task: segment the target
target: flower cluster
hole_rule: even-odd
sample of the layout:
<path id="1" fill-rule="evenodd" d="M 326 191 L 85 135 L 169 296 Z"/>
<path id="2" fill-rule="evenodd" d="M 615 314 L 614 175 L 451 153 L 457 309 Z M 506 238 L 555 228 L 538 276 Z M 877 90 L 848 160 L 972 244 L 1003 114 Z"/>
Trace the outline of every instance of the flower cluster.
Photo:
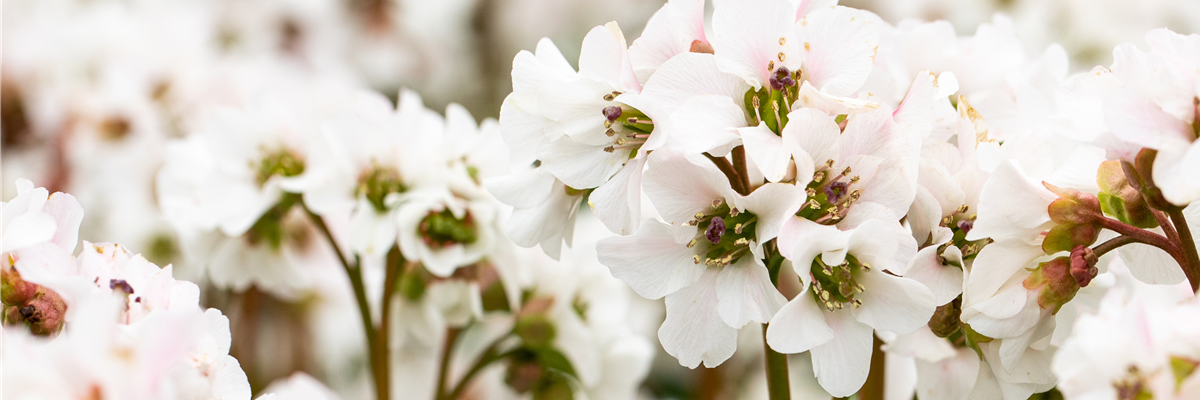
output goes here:
<path id="1" fill-rule="evenodd" d="M 616 236 L 597 243 L 598 260 L 644 298 L 665 298 L 666 317 L 657 335 L 665 351 L 687 367 L 719 365 L 735 353 L 739 328 L 762 323 L 769 370 L 777 353 L 809 352 L 817 381 L 833 397 L 848 397 L 864 386 L 879 344 L 903 368 L 916 369 L 888 390 L 916 392 L 922 399 L 995 398 L 1022 399 L 1054 388 L 1059 381 L 1049 366 L 1078 316 L 1092 312 L 1113 281 L 1106 268 L 1117 252 L 1138 280 L 1153 284 L 1200 284 L 1200 258 L 1196 257 L 1197 191 L 1197 78 L 1200 35 L 1183 36 L 1161 28 L 1148 34 L 1149 53 L 1128 45 L 1116 48 L 1114 66 L 1067 77 L 1067 54 L 1056 44 L 1031 60 L 1006 17 L 981 26 L 974 36 L 959 38 L 945 22 L 888 24 L 870 12 L 820 2 L 714 1 L 710 28 L 705 29 L 703 1 L 669 1 L 649 21 L 642 36 L 628 44 L 615 22 L 595 28 L 584 38 L 576 70 L 548 39 L 513 59 L 513 91 L 501 108 L 500 130 L 517 166 L 513 174 L 487 183 L 500 200 L 515 207 L 506 232 L 521 246 L 538 245 L 553 257 L 570 244 L 576 207 L 584 201 Z M 1194 361 L 1181 362 L 1180 382 L 1191 376 Z M 773 397 L 779 380 L 768 377 Z"/>

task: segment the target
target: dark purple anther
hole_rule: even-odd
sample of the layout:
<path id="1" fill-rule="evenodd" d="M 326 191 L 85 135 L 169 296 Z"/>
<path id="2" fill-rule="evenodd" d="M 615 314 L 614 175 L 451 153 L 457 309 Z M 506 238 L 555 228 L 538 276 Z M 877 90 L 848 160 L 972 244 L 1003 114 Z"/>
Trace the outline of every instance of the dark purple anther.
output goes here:
<path id="1" fill-rule="evenodd" d="M 838 181 L 825 186 L 824 191 L 830 204 L 838 204 L 841 200 L 847 193 L 849 185 L 847 183 Z"/>
<path id="2" fill-rule="evenodd" d="M 791 87 L 796 85 L 796 82 L 792 76 L 789 69 L 785 67 L 780 67 L 769 77 L 769 82 L 773 90 L 781 90 L 785 87 Z"/>
<path id="3" fill-rule="evenodd" d="M 961 220 L 957 222 L 957 227 L 965 234 L 969 233 L 969 232 L 973 227 L 973 221 L 967 220 Z"/>
<path id="4" fill-rule="evenodd" d="M 607 119 L 607 120 L 611 122 L 615 121 L 622 115 L 622 111 L 621 107 L 617 106 L 608 106 L 603 109 L 603 114 Z"/>
<path id="5" fill-rule="evenodd" d="M 133 294 L 134 290 L 130 284 L 126 280 L 120 279 L 110 279 L 110 289 L 119 290 L 123 291 L 127 294 Z"/>
<path id="6" fill-rule="evenodd" d="M 718 244 L 726 231 L 726 225 L 721 217 L 713 217 L 705 232 L 705 238 L 713 244 Z"/>

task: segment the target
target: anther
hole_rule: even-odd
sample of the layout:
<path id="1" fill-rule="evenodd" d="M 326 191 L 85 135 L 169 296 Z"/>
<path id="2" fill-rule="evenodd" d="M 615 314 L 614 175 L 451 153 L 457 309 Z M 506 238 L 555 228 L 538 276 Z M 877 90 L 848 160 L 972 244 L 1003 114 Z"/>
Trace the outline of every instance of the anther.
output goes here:
<path id="1" fill-rule="evenodd" d="M 693 248 L 697 243 L 697 239 L 694 238 L 688 242 L 687 247 L 688 248 Z"/>
<path id="2" fill-rule="evenodd" d="M 779 52 L 778 54 L 778 58 L 780 62 L 786 61 L 785 60 L 785 55 L 783 52 Z"/>
<path id="3" fill-rule="evenodd" d="M 610 137 L 614 136 L 616 133 L 610 126 L 608 129 L 607 127 L 605 134 Z"/>
<path id="4" fill-rule="evenodd" d="M 735 217 L 738 216 L 741 212 L 740 210 L 736 208 L 732 208 L 730 212 L 731 217 Z"/>
<path id="5" fill-rule="evenodd" d="M 734 241 L 734 245 L 738 246 L 742 246 L 749 245 L 749 240 L 746 238 L 740 238 Z"/>
<path id="6" fill-rule="evenodd" d="M 782 37 L 778 40 L 779 45 L 785 45 L 786 41 L 786 39 Z"/>
<path id="7" fill-rule="evenodd" d="M 956 213 L 965 213 L 968 209 L 969 208 L 968 205 L 964 204 L 963 203 L 956 211 Z"/>
<path id="8" fill-rule="evenodd" d="M 725 202 L 721 199 L 714 199 L 712 203 L 712 208 L 715 209 L 719 208 L 720 205 L 724 203 Z"/>
<path id="9" fill-rule="evenodd" d="M 869 264 L 863 263 L 862 266 L 863 270 L 868 272 L 871 270 L 871 266 Z"/>
<path id="10" fill-rule="evenodd" d="M 772 60 L 768 63 L 767 70 L 770 71 L 774 71 L 775 67 L 774 60 Z"/>
<path id="11" fill-rule="evenodd" d="M 813 181 L 816 182 L 823 182 L 825 178 L 825 174 L 822 170 L 813 174 Z"/>
<path id="12" fill-rule="evenodd" d="M 807 197 L 814 197 L 816 194 L 816 190 L 813 188 L 806 188 L 805 191 Z"/>
<path id="13" fill-rule="evenodd" d="M 855 184 L 859 182 L 860 178 L 860 177 L 856 175 L 857 176 L 853 176 L 850 181 L 851 184 Z"/>
<path id="14" fill-rule="evenodd" d="M 693 258 L 694 264 L 698 264 L 697 265 L 701 263 L 701 260 L 699 255 L 693 255 Z"/>
<path id="15" fill-rule="evenodd" d="M 824 164 L 825 168 L 831 168 L 835 163 L 836 162 L 832 159 L 828 159 Z"/>

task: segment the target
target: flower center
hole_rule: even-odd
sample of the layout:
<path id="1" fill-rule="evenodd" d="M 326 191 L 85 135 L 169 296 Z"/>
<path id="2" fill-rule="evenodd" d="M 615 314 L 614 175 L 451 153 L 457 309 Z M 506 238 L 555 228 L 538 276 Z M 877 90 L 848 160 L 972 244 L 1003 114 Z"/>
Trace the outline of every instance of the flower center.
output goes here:
<path id="1" fill-rule="evenodd" d="M 852 186 L 858 183 L 859 177 L 855 175 L 851 177 L 852 169 L 848 166 L 839 171 L 834 170 L 835 161 L 831 159 L 826 161 L 824 165 L 814 173 L 813 179 L 806 188 L 806 193 L 808 200 L 802 208 L 797 212 L 797 216 L 827 225 L 835 224 L 845 217 L 852 204 L 860 198 L 862 192 L 857 189 L 851 190 Z M 833 175 L 836 171 L 837 175 Z"/>
<path id="2" fill-rule="evenodd" d="M 477 240 L 473 219 L 468 212 L 462 219 L 457 219 L 449 209 L 438 212 L 430 212 L 420 223 L 417 228 L 425 243 L 432 248 L 441 248 L 455 244 L 471 244 Z"/>
<path id="3" fill-rule="evenodd" d="M 869 272 L 871 267 L 864 263 L 859 262 L 856 257 L 848 254 L 842 264 L 834 265 L 829 265 L 819 256 L 815 258 L 810 268 L 810 272 L 813 278 L 812 285 L 812 293 L 817 302 L 828 311 L 841 310 L 847 302 L 854 308 L 862 306 L 862 301 L 854 298 L 856 293 L 861 293 L 865 290 L 864 286 L 856 281 L 856 276 L 861 272 Z"/>
<path id="4" fill-rule="evenodd" d="M 982 249 L 986 245 L 992 241 L 989 239 L 983 239 L 975 241 L 967 241 L 965 238 L 972 228 L 977 215 L 973 213 L 968 214 L 969 206 L 963 204 L 940 221 L 940 226 L 949 228 L 953 234 L 951 241 L 942 245 L 942 248 L 938 250 L 939 258 L 946 246 L 953 246 L 959 248 L 964 261 L 975 257 Z"/>
<path id="5" fill-rule="evenodd" d="M 694 220 L 689 221 L 689 225 L 698 226 L 697 236 L 690 241 L 687 246 L 691 248 L 698 246 L 709 246 L 704 249 L 703 257 L 698 253 L 692 257 L 695 263 L 699 264 L 703 261 L 706 266 L 715 267 L 730 265 L 750 252 L 750 243 L 755 240 L 754 226 L 758 218 L 753 214 L 730 207 L 722 200 L 715 200 L 712 207 L 709 211 L 696 213 Z"/>
<path id="6" fill-rule="evenodd" d="M 368 201 L 373 205 L 377 212 L 383 212 L 387 211 L 387 206 L 385 203 L 387 196 L 394 193 L 401 193 L 407 190 L 407 188 L 402 181 L 399 173 L 394 169 L 381 167 L 373 162 L 372 168 L 360 176 L 355 193 L 356 196 L 365 196 Z"/>
<path id="7" fill-rule="evenodd" d="M 604 125 L 606 135 L 613 139 L 612 145 L 604 148 L 604 151 L 611 153 L 619 151 L 629 151 L 629 158 L 635 157 L 637 152 L 649 137 L 654 127 L 654 122 L 644 113 L 637 109 L 624 104 L 617 103 L 613 100 L 622 93 L 615 91 L 604 96 L 604 100 L 614 104 L 605 107 L 600 111 L 605 117 Z"/>
<path id="8" fill-rule="evenodd" d="M 765 122 L 768 128 L 778 135 L 786 124 L 788 120 L 787 115 L 798 96 L 798 83 L 800 72 L 791 72 L 788 68 L 781 66 L 770 73 L 769 84 L 758 90 L 751 89 L 744 95 L 744 103 L 748 124 L 756 127 L 760 121 Z"/>
<path id="9" fill-rule="evenodd" d="M 260 150 L 263 154 L 257 165 L 250 165 L 257 170 L 257 174 L 256 181 L 260 187 L 266 183 L 270 178 L 276 176 L 289 177 L 298 175 L 304 172 L 305 166 L 304 161 L 298 156 L 285 148 L 280 148 L 273 151 L 269 151 L 264 148 Z"/>
<path id="10" fill-rule="evenodd" d="M 1113 386 L 1116 390 L 1118 400 L 1150 400 L 1154 398 L 1153 394 L 1146 388 L 1145 378 L 1136 366 L 1130 366 L 1125 377 L 1120 380 L 1113 382 Z"/>

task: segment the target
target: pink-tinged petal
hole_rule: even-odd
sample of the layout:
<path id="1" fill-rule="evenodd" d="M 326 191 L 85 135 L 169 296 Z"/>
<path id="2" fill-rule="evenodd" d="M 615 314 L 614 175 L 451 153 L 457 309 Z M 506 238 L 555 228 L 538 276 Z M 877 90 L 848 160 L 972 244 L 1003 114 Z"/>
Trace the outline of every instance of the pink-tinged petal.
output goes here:
<path id="1" fill-rule="evenodd" d="M 1032 243 L 1049 227 L 1050 220 L 1047 209 L 1050 203 L 1057 198 L 1054 194 L 1027 178 L 1012 160 L 1001 162 L 982 188 L 978 210 L 978 217 L 966 240 L 977 240 L 985 238 L 991 238 L 997 241 L 1011 239 Z"/>
<path id="2" fill-rule="evenodd" d="M 973 398 L 969 396 L 975 386 L 981 365 L 979 357 L 971 348 L 961 348 L 956 351 L 955 356 L 938 362 L 931 362 L 920 360 L 916 360 L 917 372 L 917 395 L 920 399 L 933 400 L 951 400 Z"/>
<path id="3" fill-rule="evenodd" d="M 625 91 L 640 91 L 641 87 L 634 78 L 632 83 L 627 82 L 633 78 L 633 70 L 629 62 L 625 38 L 615 21 L 602 26 L 595 27 L 586 35 L 582 43 L 579 61 L 579 74 L 595 80 L 608 83 Z M 624 87 L 629 83 L 633 87 Z"/>
<path id="4" fill-rule="evenodd" d="M 733 355 L 737 346 L 737 330 L 728 326 L 714 311 L 718 305 L 716 286 L 718 270 L 709 268 L 694 284 L 666 297 L 666 318 L 658 332 L 658 337 L 665 351 L 678 359 L 680 364 L 689 368 L 694 368 L 703 362 L 706 368 L 716 367 Z"/>
<path id="5" fill-rule="evenodd" d="M 702 153 L 733 143 L 740 139 L 737 128 L 746 126 L 744 111 L 729 97 L 717 95 L 699 95 L 682 104 L 670 117 L 673 131 L 667 141 L 667 147 L 688 153 Z"/>
<path id="6" fill-rule="evenodd" d="M 826 324 L 824 315 L 811 296 L 807 289 L 798 295 L 782 307 L 771 320 L 767 328 L 766 339 L 771 348 L 778 352 L 792 354 L 804 352 L 826 343 L 834 338 L 834 331 Z"/>
<path id="7" fill-rule="evenodd" d="M 1126 86 L 1111 91 L 1104 103 L 1105 120 L 1110 130 L 1118 138 L 1145 147 L 1156 149 L 1167 149 L 1173 146 L 1185 145 L 1194 139 L 1191 127 L 1184 121 L 1166 112 L 1158 106 Z"/>
<path id="8" fill-rule="evenodd" d="M 796 14 L 795 19 L 798 21 L 815 10 L 822 8 L 829 8 L 837 6 L 838 0 L 799 0 L 798 4 L 796 4 Z"/>
<path id="9" fill-rule="evenodd" d="M 570 137 L 565 136 L 544 145 L 539 149 L 538 157 L 542 162 L 541 166 L 568 186 L 577 189 L 585 189 L 597 187 L 604 183 L 623 166 L 629 158 L 628 151 L 619 151 L 607 152 L 603 150 L 606 146 L 599 146 L 576 142 Z"/>
<path id="10" fill-rule="evenodd" d="M 1040 247 L 1012 241 L 1000 241 L 986 245 L 977 256 L 971 268 L 970 274 L 965 291 L 964 301 L 968 304 L 976 303 L 988 298 L 997 292 L 1003 284 L 1019 271 L 1028 266 L 1037 267 L 1030 263 L 1044 254 Z"/>
<path id="11" fill-rule="evenodd" d="M 934 237 L 939 228 L 945 228 L 939 226 L 940 221 L 942 214 L 940 205 L 928 189 L 920 185 L 917 189 L 916 195 L 907 215 L 907 219 L 913 234 L 914 239 L 919 243 L 926 244 L 940 245 L 942 243 L 928 243 L 936 238 Z"/>
<path id="12" fill-rule="evenodd" d="M 971 325 L 972 329 L 985 336 L 999 339 L 1012 338 L 1028 333 L 1037 323 L 1042 310 L 1037 304 L 1037 291 L 1028 291 L 1027 300 L 1018 313 L 1008 318 L 994 318 L 982 313 L 976 313 L 972 316 L 967 316 L 971 310 L 964 310 L 962 321 Z"/>
<path id="13" fill-rule="evenodd" d="M 876 329 L 898 333 L 909 333 L 926 324 L 936 308 L 934 297 L 928 288 L 915 280 L 893 276 L 878 269 L 874 269 L 860 276 L 860 283 L 867 289 L 854 297 L 863 302 L 862 306 L 851 311 L 855 319 Z"/>
<path id="14" fill-rule="evenodd" d="M 688 53 L 694 40 L 707 43 L 704 31 L 704 0 L 670 0 L 647 21 L 640 37 L 634 40 L 629 48 L 630 62 L 640 78 L 652 77 L 656 69 L 678 54 Z"/>
<path id="15" fill-rule="evenodd" d="M 73 252 L 78 242 L 78 231 L 84 215 L 83 209 L 75 198 L 69 194 L 58 192 L 50 194 L 42 208 L 43 212 L 53 217 L 55 221 L 54 237 L 50 241 L 66 249 L 69 252 Z"/>
<path id="16" fill-rule="evenodd" d="M 857 91 L 866 81 L 871 72 L 880 39 L 879 26 L 880 22 L 866 11 L 843 7 L 835 7 L 815 10 L 796 23 L 796 37 L 801 43 L 804 77 L 821 91 L 836 96 L 847 96 Z"/>
<path id="17" fill-rule="evenodd" d="M 813 367 L 819 383 L 830 395 L 838 397 L 847 397 L 858 391 L 866 380 L 870 367 L 873 345 L 873 331 L 871 327 L 855 320 L 848 311 L 844 310 L 825 314 L 825 319 L 834 335 L 833 339 L 811 350 Z"/>
<path id="18" fill-rule="evenodd" d="M 938 81 L 938 77 L 929 71 L 921 71 L 917 75 L 903 101 L 893 113 L 894 121 L 903 128 L 922 136 L 927 136 L 932 131 L 935 114 L 935 107 L 945 106 L 937 100 L 945 100 L 946 97 L 940 96 L 941 92 Z"/>
<path id="19" fill-rule="evenodd" d="M 1029 295 L 1029 291 L 1019 284 L 1012 284 L 983 301 L 970 304 L 969 307 L 973 312 L 978 312 L 995 319 L 1005 319 L 1014 317 L 1026 307 Z"/>
<path id="20" fill-rule="evenodd" d="M 609 267 L 613 276 L 625 282 L 641 296 L 650 299 L 657 299 L 671 294 L 696 282 L 706 270 L 706 266 L 696 264 L 693 258 L 698 250 L 687 247 L 685 243 L 678 243 L 673 237 L 670 227 L 655 220 L 650 220 L 643 224 L 636 233 L 630 236 L 607 238 L 598 242 L 596 246 L 597 255 L 601 264 Z"/>
<path id="21" fill-rule="evenodd" d="M 763 243 L 776 237 L 780 228 L 786 220 L 795 214 L 806 199 L 803 191 L 798 187 L 790 184 L 768 183 L 758 188 L 747 196 L 738 198 L 736 202 L 738 207 L 754 214 L 758 219 L 756 226 L 756 241 Z"/>
<path id="22" fill-rule="evenodd" d="M 904 277 L 919 282 L 927 287 L 934 296 L 934 303 L 938 305 L 946 304 L 958 297 L 963 291 L 964 275 L 961 267 L 943 264 L 939 259 L 938 251 L 939 245 L 933 245 L 920 250 L 913 259 L 906 272 Z"/>
<path id="23" fill-rule="evenodd" d="M 641 94 L 654 99 L 655 103 L 660 103 L 666 111 L 672 112 L 694 97 L 702 95 L 719 95 L 741 100 L 750 87 L 739 77 L 722 71 L 718 68 L 716 56 L 710 54 L 696 53 L 684 53 L 674 57 L 662 64 L 657 71 L 646 83 Z"/>
<path id="24" fill-rule="evenodd" d="M 757 166 L 767 180 L 771 182 L 779 182 L 788 171 L 788 166 L 791 159 L 791 154 L 783 143 L 782 137 L 771 131 L 764 122 L 760 122 L 757 126 L 738 129 L 748 158 Z"/>
<path id="25" fill-rule="evenodd" d="M 641 219 L 641 188 L 642 174 L 648 157 L 643 156 L 632 159 L 610 180 L 593 191 L 589 197 L 589 203 L 595 215 L 609 230 L 622 235 L 633 233 Z"/>
<path id="26" fill-rule="evenodd" d="M 664 150 L 650 153 L 649 167 L 644 176 L 646 183 L 643 188 L 660 213 L 666 221 L 675 224 L 683 224 L 692 219 L 697 212 L 711 209 L 715 200 L 725 201 L 735 196 L 726 177 L 715 166 L 706 163 L 696 164 L 683 154 Z"/>
<path id="27" fill-rule="evenodd" d="M 1125 87 L 1134 91 L 1138 96 L 1154 103 L 1164 111 L 1185 121 L 1194 112 L 1192 108 L 1195 93 L 1187 78 L 1178 72 L 1168 61 L 1171 57 L 1157 52 L 1146 53 L 1132 44 L 1122 44 L 1113 49 L 1113 62 L 1111 70 Z M 1153 42 L 1157 40 L 1147 35 L 1148 42 Z"/>
<path id="28" fill-rule="evenodd" d="M 738 263 L 722 268 L 717 278 L 716 289 L 718 301 L 718 313 L 723 321 L 731 327 L 739 328 L 751 322 L 768 323 L 771 318 L 787 301 L 771 282 L 766 268 L 750 256 L 744 256 Z"/>
<path id="29" fill-rule="evenodd" d="M 799 65 L 793 20 L 794 10 L 786 0 L 715 0 L 712 20 L 713 34 L 711 43 L 717 55 L 720 69 L 745 79 L 748 84 L 757 88 L 763 87 L 774 69 L 767 66 L 786 66 L 794 72 Z"/>

